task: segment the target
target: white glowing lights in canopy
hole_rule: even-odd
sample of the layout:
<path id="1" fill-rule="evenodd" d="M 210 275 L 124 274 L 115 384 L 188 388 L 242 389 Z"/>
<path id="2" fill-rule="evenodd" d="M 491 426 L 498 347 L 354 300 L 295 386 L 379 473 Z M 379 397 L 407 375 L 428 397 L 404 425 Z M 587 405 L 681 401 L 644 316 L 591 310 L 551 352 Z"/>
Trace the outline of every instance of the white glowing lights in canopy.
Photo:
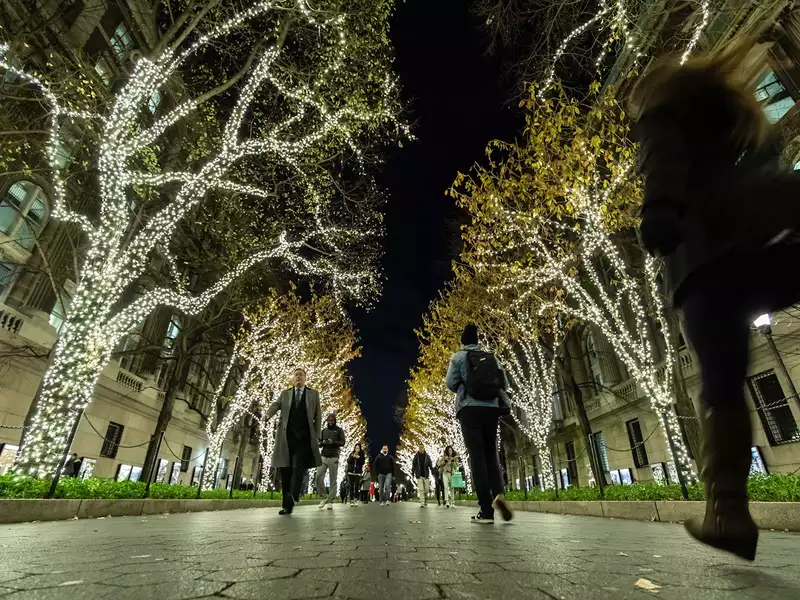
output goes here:
<path id="1" fill-rule="evenodd" d="M 398 132 L 406 129 L 394 119 L 395 84 L 387 73 L 364 73 L 364 85 L 373 80 L 383 81 L 383 98 L 368 106 L 360 99 L 331 98 L 331 90 L 321 85 L 347 66 L 345 59 L 352 37 L 344 13 L 323 19 L 302 0 L 261 1 L 201 35 L 183 48 L 168 48 L 155 56 L 138 58 L 129 77 L 103 114 L 86 114 L 68 110 L 50 89 L 45 79 L 15 67 L 7 45 L 0 46 L 0 66 L 38 89 L 51 109 L 49 140 L 46 153 L 52 172 L 53 218 L 79 225 L 86 236 L 88 247 L 74 298 L 43 381 L 35 413 L 22 450 L 18 470 L 40 476 L 50 475 L 65 453 L 69 434 L 81 411 L 89 404 L 97 381 L 119 340 L 158 306 L 165 305 L 194 316 L 243 272 L 269 259 L 282 259 L 297 273 L 325 277 L 335 297 L 360 297 L 375 288 L 375 270 L 341 262 L 339 249 L 355 246 L 379 233 L 364 227 L 340 227 L 330 222 L 328 194 L 317 189 L 314 176 L 306 171 L 302 161 L 306 153 L 321 145 L 345 144 L 359 157 L 362 151 L 353 143 L 359 131 L 392 122 Z M 194 53 L 221 41 L 244 22 L 293 11 L 296 23 L 311 26 L 331 49 L 309 72 L 289 77 L 279 67 L 283 49 L 277 45 L 266 48 L 253 64 L 223 130 L 221 142 L 204 163 L 189 170 L 152 173 L 137 164 L 137 155 L 159 142 L 170 128 L 193 114 L 204 98 L 182 99 L 175 107 L 144 126 L 142 117 L 153 94 L 164 91 L 173 76 Z M 200 295 L 190 294 L 184 286 L 151 289 L 126 306 L 125 291 L 142 277 L 154 252 L 166 253 L 179 222 L 212 192 L 228 192 L 268 198 L 272 192 L 233 179 L 230 172 L 245 159 L 267 160 L 293 170 L 306 189 L 303 209 L 309 213 L 306 227 L 280 233 L 271 244 L 252 254 Z M 100 192 L 98 217 L 88 217 L 70 207 L 67 172 L 59 166 L 58 155 L 63 123 L 70 120 L 88 121 L 99 133 L 96 163 Z M 169 200 L 137 230 L 131 222 L 128 193 L 132 186 L 159 187 L 170 184 Z M 256 138 L 246 123 L 260 91 L 268 89 L 285 100 L 286 113 Z"/>

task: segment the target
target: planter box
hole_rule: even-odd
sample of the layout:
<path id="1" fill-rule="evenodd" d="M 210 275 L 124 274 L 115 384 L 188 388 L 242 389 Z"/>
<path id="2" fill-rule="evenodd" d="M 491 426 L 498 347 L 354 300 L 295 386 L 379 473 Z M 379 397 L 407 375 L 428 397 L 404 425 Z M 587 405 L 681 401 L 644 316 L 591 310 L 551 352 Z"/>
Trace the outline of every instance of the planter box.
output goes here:
<path id="1" fill-rule="evenodd" d="M 82 500 L 9 499 L 2 499 L 0 503 L 0 523 L 15 523 L 37 521 L 66 520 L 74 518 L 78 513 Z"/>
<path id="2" fill-rule="evenodd" d="M 705 510 L 705 502 L 699 501 L 656 501 L 656 507 L 660 521 L 677 523 L 684 522 L 688 519 L 694 517 L 703 517 Z"/>
<path id="3" fill-rule="evenodd" d="M 80 505 L 76 515 L 71 515 L 81 518 L 115 517 L 135 515 L 141 515 L 144 500 L 129 500 L 125 499 L 121 500 L 105 499 L 85 499 L 78 501 Z M 53 502 L 61 502 L 61 500 L 56 500 Z"/>
<path id="4" fill-rule="evenodd" d="M 751 513 L 759 528 L 781 530 L 800 531 L 800 503 L 794 502 L 752 502 L 750 506 Z"/>
<path id="5" fill-rule="evenodd" d="M 651 501 L 601 501 L 603 516 L 613 518 L 649 521 L 655 521 L 659 520 L 659 515 L 657 511 L 655 502 Z"/>

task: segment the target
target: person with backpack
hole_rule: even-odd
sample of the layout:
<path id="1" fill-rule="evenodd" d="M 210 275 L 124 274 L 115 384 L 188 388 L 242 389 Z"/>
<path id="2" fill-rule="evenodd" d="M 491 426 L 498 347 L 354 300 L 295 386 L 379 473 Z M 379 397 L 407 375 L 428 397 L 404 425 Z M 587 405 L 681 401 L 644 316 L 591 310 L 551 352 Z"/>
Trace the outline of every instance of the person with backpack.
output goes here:
<path id="1" fill-rule="evenodd" d="M 455 472 L 457 472 L 461 465 L 460 459 L 452 446 L 448 445 L 445 449 L 443 455 L 436 464 L 443 481 L 443 491 L 445 507 L 450 508 L 454 503 L 454 494 L 452 482 L 452 478 Z"/>
<path id="2" fill-rule="evenodd" d="M 478 327 L 469 323 L 464 329 L 461 336 L 462 349 L 454 353 L 451 357 L 446 379 L 448 388 L 455 393 L 455 412 L 461 426 L 463 438 L 469 457 L 474 487 L 478 498 L 479 512 L 471 521 L 478 524 L 490 524 L 494 522 L 494 513 L 496 508 L 506 522 L 514 517 L 503 495 L 504 489 L 497 447 L 497 437 L 498 423 L 502 412 L 508 409 L 508 400 L 506 395 L 507 381 L 505 374 L 493 354 L 481 350 L 478 344 Z"/>
<path id="3" fill-rule="evenodd" d="M 426 452 L 424 447 L 421 443 L 417 452 L 412 461 L 412 476 L 417 479 L 421 508 L 427 508 L 427 501 L 430 490 L 430 476 L 433 470 L 433 465 L 430 457 Z"/>

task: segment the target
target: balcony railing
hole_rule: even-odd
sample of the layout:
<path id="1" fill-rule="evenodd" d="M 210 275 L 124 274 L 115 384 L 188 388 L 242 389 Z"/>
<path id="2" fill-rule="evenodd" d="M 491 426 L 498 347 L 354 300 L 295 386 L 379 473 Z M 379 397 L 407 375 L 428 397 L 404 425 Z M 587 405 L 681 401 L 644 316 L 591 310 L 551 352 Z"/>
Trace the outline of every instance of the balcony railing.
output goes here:
<path id="1" fill-rule="evenodd" d="M 117 383 L 136 392 L 141 392 L 144 386 L 144 381 L 129 372 L 120 369 L 116 378 Z"/>
<path id="2" fill-rule="evenodd" d="M 15 334 L 18 334 L 22 326 L 27 320 L 24 316 L 4 306 L 0 310 L 0 328 Z"/>

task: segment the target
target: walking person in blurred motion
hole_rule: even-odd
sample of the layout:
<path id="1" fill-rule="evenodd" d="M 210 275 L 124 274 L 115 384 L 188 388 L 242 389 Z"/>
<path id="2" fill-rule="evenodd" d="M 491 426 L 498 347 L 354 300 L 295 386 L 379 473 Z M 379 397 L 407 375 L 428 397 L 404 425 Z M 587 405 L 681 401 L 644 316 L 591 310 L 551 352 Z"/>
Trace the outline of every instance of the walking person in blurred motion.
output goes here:
<path id="1" fill-rule="evenodd" d="M 317 469 L 316 482 L 317 494 L 323 498 L 319 505 L 320 510 L 325 507 L 332 511 L 338 489 L 337 485 L 340 449 L 345 445 L 345 434 L 342 428 L 337 425 L 335 413 L 330 413 L 327 418 L 327 426 L 322 430 L 319 443 L 322 463 Z M 327 471 L 329 475 L 329 490 L 326 495 L 324 480 Z"/>
<path id="2" fill-rule="evenodd" d="M 362 483 L 361 482 L 364 463 L 364 453 L 360 449 L 360 444 L 357 444 L 347 461 L 347 470 L 348 492 L 350 502 L 350 506 L 356 506 L 356 502 L 358 501 Z"/>
<path id="3" fill-rule="evenodd" d="M 449 509 L 454 502 L 454 496 L 452 480 L 454 473 L 461 467 L 461 462 L 453 447 L 449 444 L 445 449 L 443 455 L 436 464 L 442 478 L 443 486 L 445 507 Z"/>
<path id="4" fill-rule="evenodd" d="M 370 501 L 370 490 L 373 485 L 371 479 L 371 470 L 369 465 L 365 465 L 364 470 L 361 476 L 361 494 L 360 499 L 362 503 L 368 504 Z"/>
<path id="5" fill-rule="evenodd" d="M 464 328 L 461 337 L 462 348 L 451 357 L 446 378 L 448 388 L 456 393 L 455 404 L 456 417 L 460 422 L 465 445 L 468 453 L 473 481 L 480 509 L 478 515 L 471 519 L 476 524 L 494 524 L 494 510 L 498 510 L 505 521 L 513 519 L 513 514 L 505 500 L 497 444 L 497 432 L 499 419 L 503 411 L 508 409 L 508 400 L 505 393 L 507 386 L 506 376 L 495 357 L 491 353 L 482 351 L 478 345 L 478 330 L 476 325 L 470 324 Z"/>
<path id="6" fill-rule="evenodd" d="M 444 490 L 442 477 L 441 472 L 438 467 L 438 460 L 436 465 L 434 466 L 433 473 L 435 484 L 435 493 L 437 501 L 437 506 L 442 506 L 446 499 L 444 495 Z"/>
<path id="7" fill-rule="evenodd" d="M 384 445 L 380 453 L 375 459 L 372 466 L 373 478 L 378 482 L 377 491 L 381 502 L 381 506 L 386 506 L 390 505 L 392 498 L 392 484 L 395 464 L 394 457 L 388 453 L 388 445 Z"/>
<path id="8" fill-rule="evenodd" d="M 278 399 L 270 405 L 264 416 L 266 422 L 278 412 L 281 413 L 276 434 L 272 465 L 280 470 L 282 490 L 282 508 L 278 514 L 290 516 L 296 503 L 301 497 L 305 478 L 309 470 L 322 464 L 318 441 L 321 436 L 321 407 L 319 394 L 316 390 L 306 387 L 307 374 L 303 368 L 296 368 L 293 375 L 293 387 L 283 391 Z M 334 485 L 334 498 L 336 489 Z"/>
<path id="9" fill-rule="evenodd" d="M 800 301 L 800 280 L 792 275 L 800 257 L 797 231 L 800 224 L 800 173 L 780 172 L 769 163 L 765 145 L 770 129 L 753 91 L 744 84 L 748 43 L 738 42 L 722 52 L 693 59 L 681 66 L 673 62 L 662 63 L 645 75 L 631 96 L 631 110 L 637 119 L 635 134 L 641 145 L 640 168 L 645 181 L 640 230 L 643 245 L 652 255 L 664 257 L 666 287 L 673 306 L 681 310 L 687 336 L 699 359 L 702 373 L 704 482 L 706 494 L 706 518 L 687 521 L 685 528 L 696 540 L 753 561 L 759 534 L 748 508 L 747 482 L 750 468 L 752 439 L 750 417 L 744 394 L 750 326 L 758 315 L 779 310 Z"/>
<path id="10" fill-rule="evenodd" d="M 430 490 L 430 477 L 433 467 L 430 457 L 426 452 L 424 446 L 420 445 L 417 453 L 412 460 L 412 475 L 417 481 L 421 508 L 427 508 L 427 501 Z"/>

